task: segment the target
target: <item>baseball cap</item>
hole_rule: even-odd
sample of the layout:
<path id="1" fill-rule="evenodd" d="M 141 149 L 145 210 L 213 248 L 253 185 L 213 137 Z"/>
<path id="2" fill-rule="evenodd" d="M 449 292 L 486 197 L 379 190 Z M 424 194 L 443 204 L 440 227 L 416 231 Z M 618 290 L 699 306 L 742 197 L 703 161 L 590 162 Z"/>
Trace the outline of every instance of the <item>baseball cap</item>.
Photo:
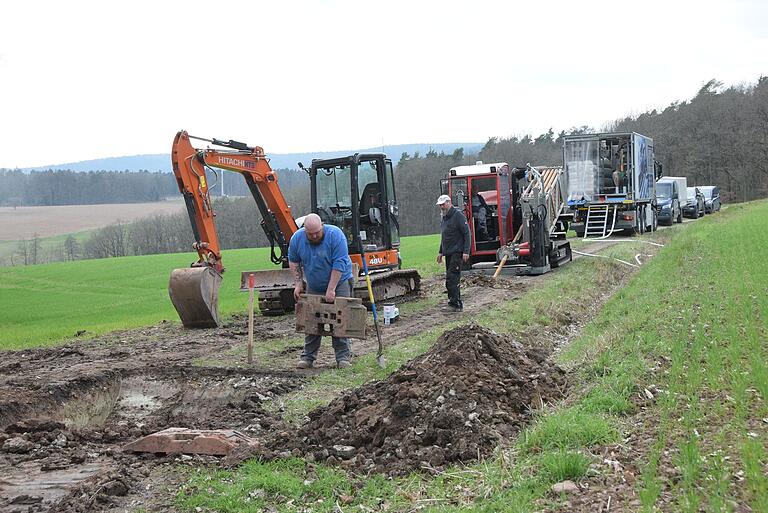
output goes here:
<path id="1" fill-rule="evenodd" d="M 437 200 L 436 205 L 441 205 L 445 203 L 450 201 L 450 197 L 447 195 L 440 195 Z"/>

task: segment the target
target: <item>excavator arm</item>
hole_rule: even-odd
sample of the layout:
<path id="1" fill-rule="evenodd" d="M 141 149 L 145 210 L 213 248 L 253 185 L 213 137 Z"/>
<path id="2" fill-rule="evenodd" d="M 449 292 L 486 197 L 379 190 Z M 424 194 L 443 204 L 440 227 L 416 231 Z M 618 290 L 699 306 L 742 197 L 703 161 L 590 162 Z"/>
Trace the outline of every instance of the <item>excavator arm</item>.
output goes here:
<path id="1" fill-rule="evenodd" d="M 290 238 L 298 228 L 278 184 L 277 175 L 271 168 L 261 147 L 252 147 L 240 142 L 198 138 L 181 131 L 175 135 L 171 156 L 174 174 L 180 191 L 184 198 L 195 240 L 193 247 L 198 253 L 199 259 L 188 268 L 174 270 L 169 281 L 169 295 L 185 327 L 216 327 L 219 323 L 217 305 L 223 267 L 220 246 L 214 221 L 215 215 L 209 193 L 210 186 L 206 170 L 214 168 L 240 173 L 244 178 L 256 202 L 262 217 L 261 224 L 272 246 L 272 262 L 288 268 L 287 254 Z M 190 139 L 198 139 L 226 149 L 198 149 L 193 147 Z"/>

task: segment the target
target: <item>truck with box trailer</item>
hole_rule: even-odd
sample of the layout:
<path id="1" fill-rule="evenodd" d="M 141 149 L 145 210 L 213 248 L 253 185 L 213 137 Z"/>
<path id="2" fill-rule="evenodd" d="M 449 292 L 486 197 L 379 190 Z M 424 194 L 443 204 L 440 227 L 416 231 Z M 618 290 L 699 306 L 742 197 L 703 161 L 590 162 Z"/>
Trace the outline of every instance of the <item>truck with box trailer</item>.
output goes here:
<path id="1" fill-rule="evenodd" d="M 621 231 L 639 233 L 655 230 L 657 225 L 656 190 L 656 178 L 661 176 L 661 166 L 654 158 L 653 140 L 649 137 L 633 132 L 621 133 L 578 134 L 566 136 L 563 143 L 563 165 L 566 182 L 567 204 L 573 216 L 572 228 L 580 238 L 604 238 Z"/>

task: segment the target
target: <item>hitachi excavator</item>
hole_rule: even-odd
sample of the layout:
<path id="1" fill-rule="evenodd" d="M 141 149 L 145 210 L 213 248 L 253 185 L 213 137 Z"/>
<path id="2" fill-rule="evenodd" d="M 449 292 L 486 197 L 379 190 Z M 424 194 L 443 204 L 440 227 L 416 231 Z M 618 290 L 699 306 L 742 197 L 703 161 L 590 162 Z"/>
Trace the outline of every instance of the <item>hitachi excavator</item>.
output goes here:
<path id="1" fill-rule="evenodd" d="M 281 315 L 294 309 L 293 276 L 288 267 L 288 243 L 298 227 L 279 187 L 277 175 L 271 168 L 262 148 L 231 140 L 207 139 L 191 136 L 184 130 L 175 135 L 172 151 L 173 171 L 186 204 L 195 240 L 193 246 L 200 258 L 188 268 L 172 270 L 169 283 L 169 294 L 184 326 L 202 328 L 219 326 L 218 295 L 224 269 L 215 224 L 206 171 L 217 168 L 242 174 L 262 216 L 261 224 L 271 245 L 271 261 L 282 269 L 242 272 L 241 287 L 245 289 L 248 275 L 254 274 L 260 312 L 265 315 Z M 324 223 L 338 226 L 346 235 L 351 259 L 362 274 L 364 257 L 371 279 L 375 302 L 408 295 L 420 289 L 420 275 L 414 270 L 400 270 L 398 210 L 392 163 L 384 154 L 374 153 L 322 160 L 313 160 L 309 170 L 300 165 L 309 175 L 311 187 L 311 210 L 319 215 Z M 353 295 L 368 301 L 367 285 L 359 279 Z M 204 141 L 221 148 L 196 149 L 190 139 Z"/>

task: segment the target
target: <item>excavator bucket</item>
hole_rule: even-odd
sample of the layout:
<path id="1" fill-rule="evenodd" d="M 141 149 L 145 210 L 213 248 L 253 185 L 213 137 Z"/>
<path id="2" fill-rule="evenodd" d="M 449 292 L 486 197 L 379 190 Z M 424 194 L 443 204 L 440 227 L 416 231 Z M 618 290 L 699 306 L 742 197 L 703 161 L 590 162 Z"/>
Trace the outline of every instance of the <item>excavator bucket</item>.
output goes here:
<path id="1" fill-rule="evenodd" d="M 288 288 L 293 288 L 295 283 L 291 269 L 278 269 L 274 270 L 241 271 L 241 291 L 248 291 L 248 279 L 251 274 L 254 276 L 254 288 L 258 291 Z"/>
<path id="2" fill-rule="evenodd" d="M 218 293 L 222 278 L 221 274 L 209 267 L 193 267 L 173 270 L 170 276 L 169 285 L 169 294 L 172 302 L 177 311 L 184 326 L 188 328 L 210 328 L 219 326 L 218 301 Z"/>

